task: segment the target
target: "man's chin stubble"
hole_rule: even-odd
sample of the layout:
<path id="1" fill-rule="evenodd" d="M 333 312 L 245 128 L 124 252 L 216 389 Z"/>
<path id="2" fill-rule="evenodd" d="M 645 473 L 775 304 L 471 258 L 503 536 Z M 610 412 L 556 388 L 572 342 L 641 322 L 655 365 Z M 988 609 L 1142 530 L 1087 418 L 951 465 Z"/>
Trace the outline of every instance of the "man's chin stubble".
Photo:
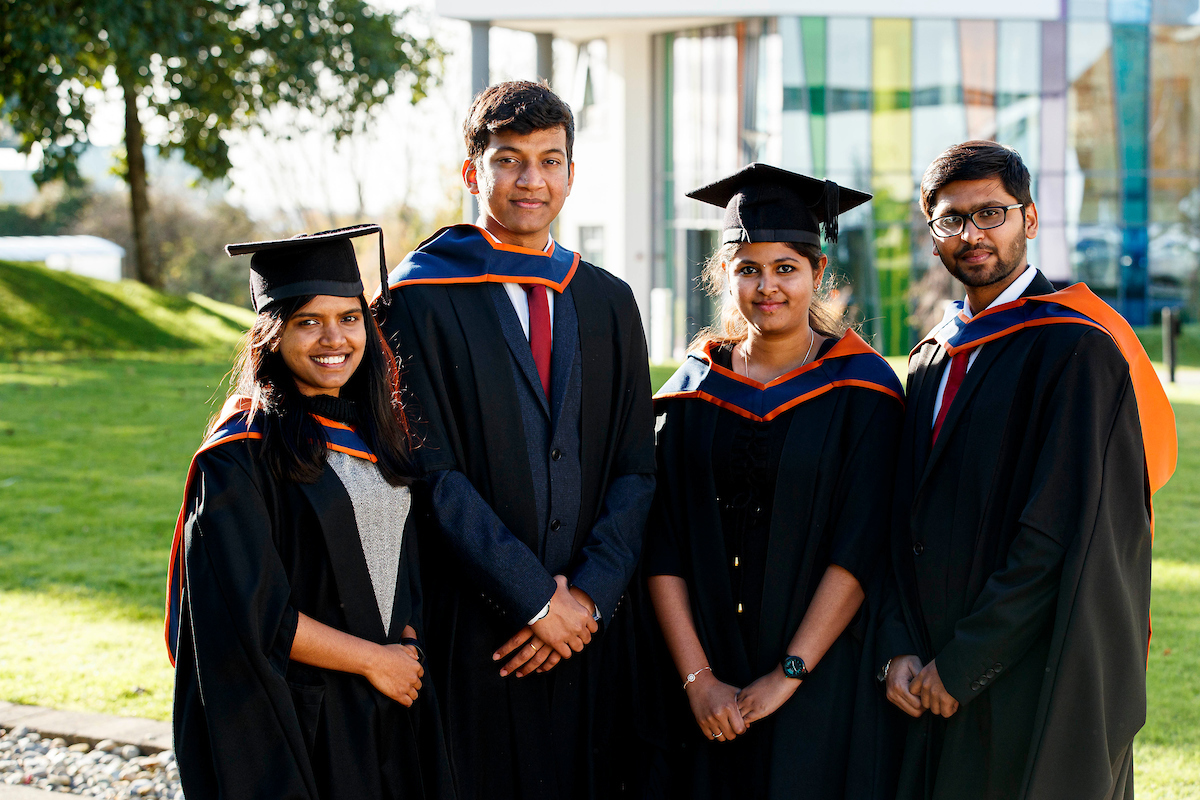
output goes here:
<path id="1" fill-rule="evenodd" d="M 1009 265 L 999 260 L 995 267 L 982 273 L 971 273 L 961 269 L 957 265 L 957 259 L 953 266 L 947 265 L 948 270 L 954 278 L 965 286 L 976 288 L 987 287 L 1003 281 L 1007 278 L 1024 262 L 1026 253 L 1022 251 Z M 991 253 L 999 258 L 998 253 Z"/>

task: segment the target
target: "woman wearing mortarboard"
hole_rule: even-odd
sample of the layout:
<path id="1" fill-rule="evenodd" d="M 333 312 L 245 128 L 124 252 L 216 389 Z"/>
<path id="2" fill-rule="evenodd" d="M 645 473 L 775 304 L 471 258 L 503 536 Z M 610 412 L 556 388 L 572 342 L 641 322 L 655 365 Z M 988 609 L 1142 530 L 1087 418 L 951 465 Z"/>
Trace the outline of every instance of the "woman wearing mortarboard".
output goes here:
<path id="1" fill-rule="evenodd" d="M 193 462 L 176 531 L 168 580 L 167 643 L 176 671 L 174 742 L 184 791 L 189 798 L 420 798 L 440 796 L 448 783 L 420 659 L 420 603 L 408 430 L 400 400 L 396 365 L 363 296 L 363 287 L 350 238 L 379 232 L 381 271 L 385 272 L 381 230 L 371 225 L 269 242 L 229 245 L 229 255 L 252 253 L 250 285 L 258 317 L 245 339 L 231 379 L 231 394 Z"/>
<path id="2" fill-rule="evenodd" d="M 681 741 L 671 785 L 681 798 L 860 798 L 888 796 L 890 774 L 883 697 L 873 676 L 873 622 L 884 561 L 895 453 L 903 416 L 902 387 L 888 364 L 821 301 L 826 262 L 817 225 L 834 242 L 838 215 L 867 201 L 871 196 L 761 164 L 753 164 L 688 196 L 725 208 L 722 244 L 705 267 L 705 283 L 723 305 L 720 322 L 697 336 L 686 361 L 656 396 L 656 412 L 666 415 L 659 436 L 658 490 L 647 529 L 644 571 L 664 640 L 683 686 L 675 716 Z"/>

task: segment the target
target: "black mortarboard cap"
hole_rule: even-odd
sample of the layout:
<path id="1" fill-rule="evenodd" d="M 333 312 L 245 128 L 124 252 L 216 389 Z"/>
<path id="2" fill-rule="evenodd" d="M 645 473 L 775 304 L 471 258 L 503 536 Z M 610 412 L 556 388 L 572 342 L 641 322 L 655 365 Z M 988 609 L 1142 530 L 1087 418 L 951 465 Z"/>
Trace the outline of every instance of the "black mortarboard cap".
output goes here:
<path id="1" fill-rule="evenodd" d="M 378 232 L 381 279 L 380 302 L 385 306 L 390 305 L 382 228 L 376 224 L 366 224 L 309 234 L 299 234 L 293 238 L 226 245 L 225 250 L 229 256 L 251 254 L 250 288 L 255 311 L 261 311 L 268 305 L 283 299 L 309 295 L 327 295 L 341 297 L 357 297 L 365 292 L 351 239 Z"/>
<path id="2" fill-rule="evenodd" d="M 837 216 L 870 200 L 870 194 L 840 187 L 835 182 L 809 177 L 757 162 L 748 165 L 734 174 L 688 193 L 688 197 L 725 209 L 722 243 L 741 242 L 795 242 L 821 246 L 819 225 L 823 226 L 825 239 L 836 243 L 838 232 Z"/>

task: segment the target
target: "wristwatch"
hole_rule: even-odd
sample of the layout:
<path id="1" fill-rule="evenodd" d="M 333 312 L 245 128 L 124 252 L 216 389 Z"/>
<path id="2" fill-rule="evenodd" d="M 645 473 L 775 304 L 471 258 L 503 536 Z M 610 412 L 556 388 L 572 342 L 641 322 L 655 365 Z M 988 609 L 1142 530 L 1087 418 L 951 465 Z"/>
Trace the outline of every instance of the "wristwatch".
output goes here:
<path id="1" fill-rule="evenodd" d="M 792 655 L 786 655 L 782 660 L 781 665 L 785 676 L 789 678 L 802 680 L 808 676 L 809 672 L 802 658 Z"/>

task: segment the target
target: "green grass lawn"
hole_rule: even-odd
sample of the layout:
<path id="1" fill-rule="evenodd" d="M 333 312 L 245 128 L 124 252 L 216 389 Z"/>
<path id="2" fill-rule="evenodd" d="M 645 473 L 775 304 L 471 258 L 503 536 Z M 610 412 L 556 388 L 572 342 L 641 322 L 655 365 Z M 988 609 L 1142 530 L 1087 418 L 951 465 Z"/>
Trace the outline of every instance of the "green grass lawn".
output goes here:
<path id="1" fill-rule="evenodd" d="M 0 698 L 13 702 L 168 718 L 172 679 L 161 634 L 166 562 L 188 462 L 197 446 L 226 368 L 224 364 L 124 360 L 0 365 L 0 620 Z"/>

